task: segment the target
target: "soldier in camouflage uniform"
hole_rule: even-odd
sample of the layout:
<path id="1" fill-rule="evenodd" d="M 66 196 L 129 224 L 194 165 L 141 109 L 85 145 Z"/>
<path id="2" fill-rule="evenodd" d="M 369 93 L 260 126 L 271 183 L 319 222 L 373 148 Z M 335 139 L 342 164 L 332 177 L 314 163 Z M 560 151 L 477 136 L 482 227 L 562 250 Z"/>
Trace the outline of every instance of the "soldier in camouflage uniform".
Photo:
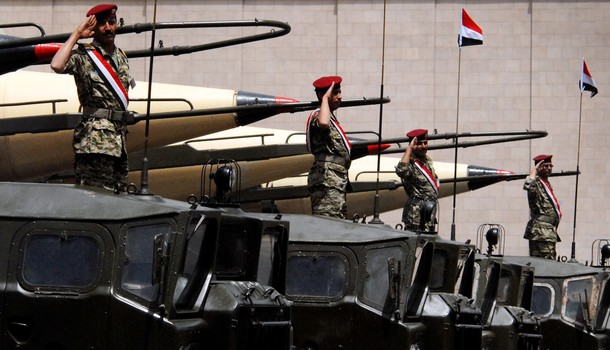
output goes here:
<path id="1" fill-rule="evenodd" d="M 548 178 L 552 171 L 553 166 L 552 161 L 552 155 L 540 155 L 532 159 L 535 165 L 530 174 L 525 180 L 523 187 L 527 192 L 530 211 L 530 218 L 525 230 L 524 238 L 529 240 L 529 246 L 530 256 L 535 256 L 550 259 L 556 259 L 556 243 L 562 241 L 558 235 L 557 230 L 558 225 L 562 216 L 560 206 L 554 194 Z"/>
<path id="2" fill-rule="evenodd" d="M 400 177 L 408 197 L 408 199 L 403 209 L 402 220 L 404 224 L 404 229 L 416 232 L 437 233 L 436 226 L 437 221 L 436 216 L 436 210 L 438 202 L 438 192 L 439 186 L 438 177 L 434 169 L 432 159 L 427 155 L 428 143 L 428 131 L 424 129 L 411 130 L 406 136 L 410 137 L 410 142 L 401 159 L 395 168 L 396 174 Z"/>
<path id="3" fill-rule="evenodd" d="M 91 8 L 87 14 L 87 18 L 71 35 L 54 57 L 50 66 L 56 73 L 65 73 L 73 75 L 76 83 L 79 101 L 83 109 L 83 116 L 74 130 L 73 147 L 75 154 L 75 175 L 77 184 L 97 186 L 113 190 L 121 189 L 127 184 L 128 166 L 125 140 L 127 131 L 127 123 L 132 116 L 127 112 L 128 100 L 127 92 L 130 85 L 134 85 L 130 75 L 128 61 L 124 52 L 115 45 L 117 22 L 116 14 L 117 6 L 112 4 L 103 4 Z M 92 44 L 78 44 L 78 39 L 93 37 Z M 73 50 L 75 45 L 79 46 Z"/>
<path id="4" fill-rule="evenodd" d="M 312 214 L 341 218 L 345 218 L 347 214 L 346 193 L 348 185 L 348 170 L 351 164 L 350 157 L 351 144 L 336 118 L 335 113 L 341 102 L 341 86 L 342 78 L 338 76 L 321 77 L 313 83 L 317 97 L 321 106 L 310 114 L 307 125 L 307 148 L 314 155 L 314 160 L 308 175 L 308 190 L 310 194 Z"/>

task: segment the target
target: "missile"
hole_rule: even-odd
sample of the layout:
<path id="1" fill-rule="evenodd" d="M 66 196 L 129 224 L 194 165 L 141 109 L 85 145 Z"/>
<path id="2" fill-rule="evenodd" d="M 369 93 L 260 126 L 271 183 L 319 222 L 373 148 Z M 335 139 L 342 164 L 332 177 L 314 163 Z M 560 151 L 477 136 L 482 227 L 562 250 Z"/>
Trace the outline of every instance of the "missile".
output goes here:
<path id="1" fill-rule="evenodd" d="M 399 159 L 381 156 L 380 163 L 379 181 L 385 185 L 378 191 L 379 197 L 380 212 L 385 212 L 397 209 L 403 208 L 408 198 L 400 183 L 400 179 L 394 172 L 394 167 Z M 505 170 L 473 165 L 457 163 L 456 194 L 472 191 L 488 186 L 503 180 L 511 179 L 512 172 Z M 303 196 L 307 181 L 306 177 L 296 177 L 284 179 L 270 183 L 266 186 L 274 189 L 283 188 L 292 193 L 301 195 L 273 201 L 277 209 L 283 213 L 292 213 L 311 214 L 310 201 L 308 195 Z M 348 211 L 348 218 L 358 213 L 359 217 L 374 215 L 374 201 L 376 193 L 375 189 L 348 193 L 347 197 Z M 354 183 L 376 183 L 377 174 L 375 170 L 377 158 L 369 156 L 355 161 L 350 169 L 350 180 Z M 441 183 L 439 191 L 439 198 L 449 197 L 453 195 L 454 181 L 453 177 L 454 169 L 454 163 L 434 161 L 434 167 Z M 248 210 L 255 210 L 256 206 L 249 205 Z M 396 186 L 389 186 L 392 182 Z"/>
<path id="2" fill-rule="evenodd" d="M 210 109 L 237 108 L 254 104 L 270 104 L 277 107 L 254 113 L 250 111 L 225 112 L 201 117 L 168 118 L 151 120 L 149 130 L 150 135 L 149 146 L 153 147 L 170 144 L 251 123 L 284 112 L 280 105 L 298 101 L 294 99 L 248 92 L 230 90 L 157 83 L 151 83 L 151 112 L 172 114 L 177 111 L 196 111 Z M 10 118 L 12 123 L 27 130 L 29 122 L 34 130 L 36 126 L 30 116 L 45 115 L 42 119 L 36 119 L 39 125 L 40 121 L 63 123 L 62 113 L 77 113 L 80 108 L 72 76 L 49 73 L 20 71 L 0 75 L 0 124 Z M 72 168 L 73 161 L 72 140 L 72 130 L 67 127 L 63 130 L 41 134 L 19 133 L 0 137 L 0 181 L 19 181 L 43 176 L 59 172 Z M 140 114 L 146 115 L 148 86 L 147 82 L 138 82 L 135 89 L 130 92 L 130 110 Z M 133 152 L 143 149 L 145 142 L 145 122 L 129 126 L 127 145 L 128 152 Z"/>
<path id="3" fill-rule="evenodd" d="M 215 190 L 213 182 L 206 181 L 217 168 L 206 164 L 210 159 L 218 158 L 235 160 L 235 166 L 239 169 L 237 173 L 238 178 L 233 184 L 233 190 L 251 188 L 277 180 L 298 175 L 307 172 L 313 161 L 313 156 L 307 152 L 305 144 L 289 144 L 285 145 L 269 145 L 227 149 L 201 151 L 189 156 L 188 145 L 171 146 L 158 150 L 160 154 L 153 152 L 149 155 L 151 161 L 148 172 L 148 185 L 151 192 L 168 198 L 179 199 L 185 199 L 194 194 L 199 198 L 212 195 Z M 369 155 L 377 153 L 378 145 L 370 145 L 354 143 L 351 155 L 353 160 Z M 142 174 L 139 170 L 137 160 L 143 158 L 141 154 L 131 158 L 137 158 L 130 168 L 129 181 L 139 187 Z M 180 159 L 183 152 L 187 155 L 186 159 Z M 206 183 L 213 186 L 204 189 Z M 175 160 L 184 161 L 178 165 Z M 386 143 L 381 149 L 389 147 Z M 269 149 L 274 152 L 264 152 Z M 279 154 L 284 156 L 275 156 Z"/>
<path id="4" fill-rule="evenodd" d="M 62 44 L 60 43 L 43 43 L 39 44 L 35 44 L 2 49 L 0 51 L 0 74 L 4 74 L 13 71 L 35 64 L 40 64 L 51 60 L 54 55 L 60 48 Z M 0 35 L 0 42 L 10 41 L 18 38 L 10 36 Z"/>

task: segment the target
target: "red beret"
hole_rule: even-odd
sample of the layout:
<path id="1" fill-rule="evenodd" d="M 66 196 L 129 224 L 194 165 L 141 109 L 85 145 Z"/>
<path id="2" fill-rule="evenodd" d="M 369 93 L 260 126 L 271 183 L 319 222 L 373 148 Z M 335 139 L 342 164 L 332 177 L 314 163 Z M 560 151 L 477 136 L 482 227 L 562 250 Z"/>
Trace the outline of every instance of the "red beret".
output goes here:
<path id="1" fill-rule="evenodd" d="M 406 136 L 410 138 L 417 138 L 421 140 L 423 139 L 427 139 L 428 137 L 428 130 L 426 129 L 416 129 L 407 133 Z"/>
<path id="2" fill-rule="evenodd" d="M 114 14 L 118 8 L 117 5 L 111 4 L 101 4 L 96 6 L 95 6 L 88 11 L 86 15 L 86 17 L 93 15 L 97 16 L 98 15 L 111 10 L 111 14 Z"/>
<path id="3" fill-rule="evenodd" d="M 552 155 L 547 155 L 541 154 L 543 155 L 539 155 L 533 158 L 534 163 L 537 164 L 541 161 L 546 162 L 547 162 L 551 161 L 552 157 Z"/>
<path id="4" fill-rule="evenodd" d="M 333 81 L 337 87 L 341 83 L 343 79 L 339 76 L 325 76 L 318 79 L 313 82 L 313 86 L 317 89 L 323 89 L 328 88 L 332 85 Z"/>

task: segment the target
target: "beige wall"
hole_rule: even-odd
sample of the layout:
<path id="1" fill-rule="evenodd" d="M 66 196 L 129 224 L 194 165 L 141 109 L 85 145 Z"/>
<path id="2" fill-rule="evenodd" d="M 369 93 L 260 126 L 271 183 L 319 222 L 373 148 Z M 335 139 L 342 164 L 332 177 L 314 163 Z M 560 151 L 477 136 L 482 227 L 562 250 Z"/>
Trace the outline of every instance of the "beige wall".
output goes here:
<path id="1" fill-rule="evenodd" d="M 460 131 L 482 132 L 486 131 L 547 130 L 550 136 L 541 139 L 463 149 L 458 152 L 458 162 L 512 170 L 516 172 L 529 172 L 532 157 L 540 153 L 554 153 L 555 171 L 574 171 L 577 165 L 580 95 L 578 85 L 582 57 L 586 59 L 601 94 L 592 99 L 585 95 L 582 101 L 582 123 L 576 235 L 577 260 L 590 260 L 592 240 L 610 237 L 606 230 L 610 217 L 608 166 L 609 120 L 605 112 L 610 105 L 606 81 L 610 81 L 610 2 L 602 1 L 405 1 L 387 1 L 384 60 L 382 61 L 384 18 L 384 3 L 379 0 L 326 1 L 296 0 L 240 1 L 158 0 L 157 21 L 270 19 L 289 22 L 292 32 L 281 38 L 184 56 L 155 58 L 153 81 L 245 90 L 309 100 L 314 99 L 311 82 L 320 75 L 340 74 L 344 77 L 343 98 L 378 97 L 383 78 L 384 94 L 393 100 L 383 108 L 383 137 L 399 137 L 412 128 L 436 129 L 441 133 Z M 498 223 L 506 228 L 506 254 L 527 254 L 527 242 L 521 238 L 528 214 L 527 203 L 521 180 L 499 184 L 458 196 L 456 210 L 456 234 L 458 240 L 476 240 L 477 228 L 483 223 Z M 95 4 L 65 0 L 0 0 L 0 23 L 31 21 L 41 24 L 49 35 L 72 31 L 84 18 L 84 13 Z M 167 46 L 197 44 L 255 32 L 254 28 L 158 31 L 156 37 Z M 559 230 L 564 241 L 558 245 L 558 253 L 569 256 L 574 221 L 575 177 L 560 177 L 551 180 L 565 213 Z M 379 107 L 340 110 L 340 119 L 347 130 L 378 130 Z M 463 48 L 460 57 L 457 41 L 462 6 L 482 28 L 485 37 L 483 46 Z M 152 21 L 154 1 L 120 1 L 118 14 L 128 24 Z M 277 116 L 254 126 L 303 130 L 306 114 Z M 120 37 L 117 42 L 124 49 L 142 49 L 150 46 L 150 33 Z M 448 238 L 452 219 L 452 198 L 441 201 L 441 235 Z M 138 59 L 131 62 L 136 80 L 147 80 L 148 59 Z M 454 151 L 432 151 L 434 160 L 453 161 Z M 395 224 L 400 218 L 398 211 L 381 215 L 386 223 Z M 6 34 L 35 35 L 29 30 L 12 30 Z M 50 71 L 46 66 L 35 70 Z"/>

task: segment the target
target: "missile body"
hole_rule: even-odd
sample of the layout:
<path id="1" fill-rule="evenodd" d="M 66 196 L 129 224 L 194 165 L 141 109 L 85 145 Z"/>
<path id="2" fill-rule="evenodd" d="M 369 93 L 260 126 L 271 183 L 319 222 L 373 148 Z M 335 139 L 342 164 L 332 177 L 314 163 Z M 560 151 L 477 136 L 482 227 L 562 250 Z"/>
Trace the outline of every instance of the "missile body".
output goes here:
<path id="1" fill-rule="evenodd" d="M 213 182 L 208 181 L 211 167 L 206 167 L 202 165 L 194 165 L 192 166 L 152 169 L 148 173 L 149 188 L 151 192 L 164 197 L 180 200 L 185 200 L 191 195 L 195 195 L 198 199 L 205 195 L 215 194 L 215 187 Z M 239 162 L 239 177 L 241 189 L 257 186 L 261 184 L 285 178 L 288 173 L 290 177 L 295 175 L 291 169 L 299 169 L 304 164 L 311 163 L 313 159 L 309 153 L 303 155 L 277 158 L 266 160 Z M 129 175 L 129 181 L 140 187 L 141 183 L 141 171 L 131 171 Z M 201 186 L 205 183 L 209 184 L 206 189 Z"/>
<path id="2" fill-rule="evenodd" d="M 10 118 L 57 113 L 78 113 L 80 108 L 72 76 L 49 73 L 19 71 L 0 75 L 0 103 L 5 105 L 0 108 L 0 118 Z M 72 130 L 64 130 L 37 134 L 20 134 L 0 136 L 0 181 L 12 181 L 30 179 L 73 168 Z M 153 83 L 151 88 L 152 94 L 151 113 L 182 111 L 193 109 L 202 109 L 243 106 L 255 103 L 269 103 L 278 104 L 297 101 L 287 98 L 230 90 L 167 84 Z M 149 147 L 165 145 L 251 123 L 281 112 L 281 107 L 279 109 L 261 113 L 241 112 L 179 118 L 157 119 L 150 121 L 149 134 Z M 148 82 L 138 82 L 135 89 L 129 91 L 130 101 L 129 110 L 145 116 L 147 107 Z M 144 149 L 145 129 L 145 122 L 140 122 L 130 126 L 127 138 L 127 151 L 132 152 Z M 49 102 L 23 105 L 16 104 L 33 101 L 61 101 L 53 103 Z"/>
<path id="3" fill-rule="evenodd" d="M 191 141 L 186 144 L 176 145 L 150 150 L 147 155 L 149 172 L 149 189 L 154 193 L 170 198 L 183 199 L 193 194 L 199 197 L 214 192 L 214 188 L 203 189 L 202 185 L 209 176 L 210 167 L 204 166 L 210 159 L 221 159 L 234 160 L 239 168 L 236 174 L 239 178 L 234 183 L 233 190 L 250 188 L 285 178 L 307 173 L 313 161 L 313 156 L 308 152 L 305 144 L 298 143 L 290 144 L 266 144 L 272 142 L 286 140 L 299 133 L 283 130 L 246 127 L 229 130 Z M 354 142 L 352 147 L 351 158 L 355 160 L 368 155 L 377 153 L 378 144 L 371 145 Z M 143 155 L 139 153 L 131 157 L 130 169 L 140 169 Z M 130 181 L 140 186 L 141 171 L 130 171 Z M 265 141 L 261 140 L 261 135 L 265 135 Z M 390 145 L 382 145 L 383 150 Z"/>

